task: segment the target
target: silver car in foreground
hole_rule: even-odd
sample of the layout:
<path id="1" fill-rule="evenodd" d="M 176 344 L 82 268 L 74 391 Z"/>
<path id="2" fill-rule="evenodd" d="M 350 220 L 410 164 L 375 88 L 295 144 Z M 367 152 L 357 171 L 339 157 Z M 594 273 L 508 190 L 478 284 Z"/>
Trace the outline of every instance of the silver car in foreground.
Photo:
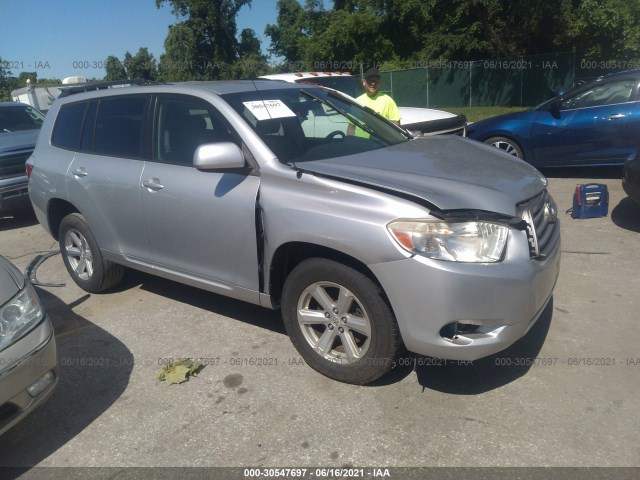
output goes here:
<path id="1" fill-rule="evenodd" d="M 127 266 L 269 308 L 280 308 L 290 338 L 309 366 L 339 381 L 361 384 L 371 382 L 390 370 L 400 349 L 447 359 L 472 360 L 498 352 L 522 337 L 532 326 L 551 298 L 559 269 L 560 238 L 555 204 L 547 191 L 547 181 L 534 167 L 489 147 L 454 135 L 416 138 L 338 92 L 320 87 L 269 81 L 238 81 L 134 86 L 73 92 L 73 88 L 49 110 L 30 165 L 30 196 L 39 222 L 58 240 L 65 265 L 76 283 L 88 292 L 99 292 L 119 283 Z M 310 115 L 335 123 L 335 130 L 317 135 L 301 126 Z M 355 126 L 355 135 L 346 134 L 348 125 Z"/>
<path id="2" fill-rule="evenodd" d="M 17 268 L 0 255 L 0 435 L 5 432 L 49 398 L 53 391 L 58 379 L 57 370 L 56 347 L 52 325 L 43 308 L 33 287 Z"/>

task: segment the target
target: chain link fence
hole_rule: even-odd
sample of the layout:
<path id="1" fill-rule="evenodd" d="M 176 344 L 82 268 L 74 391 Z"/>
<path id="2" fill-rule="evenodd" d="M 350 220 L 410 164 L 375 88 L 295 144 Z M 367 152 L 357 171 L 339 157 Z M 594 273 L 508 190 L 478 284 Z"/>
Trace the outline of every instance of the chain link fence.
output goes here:
<path id="1" fill-rule="evenodd" d="M 606 73 L 640 67 L 632 61 L 588 61 L 577 59 L 574 52 L 536 55 L 499 60 L 495 59 L 463 62 L 435 61 L 415 62 L 416 68 L 381 72 L 383 90 L 394 98 L 397 105 L 432 108 L 493 106 L 534 106 L 573 86 L 578 80 L 590 80 Z"/>

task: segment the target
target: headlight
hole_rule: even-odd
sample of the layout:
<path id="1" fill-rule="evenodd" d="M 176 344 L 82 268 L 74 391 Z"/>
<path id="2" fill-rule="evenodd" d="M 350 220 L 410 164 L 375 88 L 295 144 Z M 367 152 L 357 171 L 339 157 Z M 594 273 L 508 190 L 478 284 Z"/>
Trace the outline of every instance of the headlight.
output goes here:
<path id="1" fill-rule="evenodd" d="M 483 221 L 449 222 L 422 220 L 407 221 L 393 221 L 386 226 L 393 238 L 407 251 L 434 259 L 450 261 L 483 263 L 488 262 L 497 262 L 502 260 L 507 241 L 509 228 L 505 225 Z"/>
<path id="2" fill-rule="evenodd" d="M 7 303 L 0 308 L 0 351 L 24 335 L 42 319 L 44 312 L 34 289 L 30 283 L 26 282 L 26 287 Z"/>

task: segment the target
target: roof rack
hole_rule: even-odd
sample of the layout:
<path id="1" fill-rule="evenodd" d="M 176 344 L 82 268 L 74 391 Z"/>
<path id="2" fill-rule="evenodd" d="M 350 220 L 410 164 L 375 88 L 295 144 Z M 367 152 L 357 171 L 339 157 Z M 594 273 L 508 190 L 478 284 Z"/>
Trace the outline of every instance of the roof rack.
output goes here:
<path id="1" fill-rule="evenodd" d="M 156 82 L 152 82 L 144 79 L 138 78 L 140 79 L 120 80 L 103 82 L 89 83 L 83 84 L 64 89 L 58 98 L 66 97 L 75 94 L 97 90 L 108 89 L 115 87 L 124 86 L 145 85 L 156 84 Z"/>

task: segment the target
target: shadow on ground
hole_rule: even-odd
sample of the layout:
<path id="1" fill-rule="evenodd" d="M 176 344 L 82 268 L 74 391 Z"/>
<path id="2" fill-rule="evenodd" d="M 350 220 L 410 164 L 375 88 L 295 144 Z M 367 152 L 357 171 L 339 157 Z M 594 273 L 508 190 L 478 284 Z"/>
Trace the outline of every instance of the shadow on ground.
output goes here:
<path id="1" fill-rule="evenodd" d="M 540 361 L 539 354 L 549 330 L 553 312 L 553 298 L 549 303 L 532 329 L 521 339 L 507 349 L 494 355 L 471 362 L 441 361 L 427 357 L 416 356 L 416 373 L 419 384 L 425 388 L 451 394 L 466 395 L 474 395 L 486 392 L 503 386 L 516 380 L 526 374 L 536 361 Z"/>
<path id="2" fill-rule="evenodd" d="M 441 360 L 407 353 L 402 354 L 396 366 L 388 374 L 367 386 L 374 387 L 388 386 L 396 383 L 415 372 L 419 382 L 423 387 L 448 393 L 467 395 L 482 393 L 505 385 L 526 374 L 543 345 L 550 326 L 553 309 L 553 299 L 527 335 L 507 349 L 495 355 L 471 362 L 445 362 Z M 287 336 L 279 311 L 275 311 L 218 295 L 140 272 L 128 271 L 124 281 L 116 290 L 125 290 L 139 285 L 141 289 L 230 318 Z"/>
<path id="3" fill-rule="evenodd" d="M 58 450 L 100 417 L 122 394 L 127 386 L 134 363 L 133 355 L 124 344 L 107 332 L 73 312 L 73 307 L 86 300 L 89 296 L 82 297 L 71 305 L 67 305 L 54 295 L 42 289 L 37 289 L 54 326 L 58 355 L 60 379 L 54 394 L 43 406 L 19 423 L 0 438 L 0 464 L 4 467 L 33 467 Z"/>
<path id="4" fill-rule="evenodd" d="M 32 209 L 28 209 L 20 209 L 14 212 L 8 213 L 0 213 L 0 231 L 7 231 L 32 226 L 38 223 L 38 221 Z"/>
<path id="5" fill-rule="evenodd" d="M 611 221 L 617 226 L 621 228 L 635 232 L 640 232 L 640 205 L 630 198 L 626 197 L 621 200 L 619 204 L 615 206 L 611 212 Z"/>
<path id="6" fill-rule="evenodd" d="M 144 290 L 154 294 L 187 304 L 230 318 L 284 335 L 286 334 L 279 310 L 273 310 L 217 294 L 145 273 L 128 269 L 123 282 L 109 292 L 124 291 L 137 286 Z"/>

